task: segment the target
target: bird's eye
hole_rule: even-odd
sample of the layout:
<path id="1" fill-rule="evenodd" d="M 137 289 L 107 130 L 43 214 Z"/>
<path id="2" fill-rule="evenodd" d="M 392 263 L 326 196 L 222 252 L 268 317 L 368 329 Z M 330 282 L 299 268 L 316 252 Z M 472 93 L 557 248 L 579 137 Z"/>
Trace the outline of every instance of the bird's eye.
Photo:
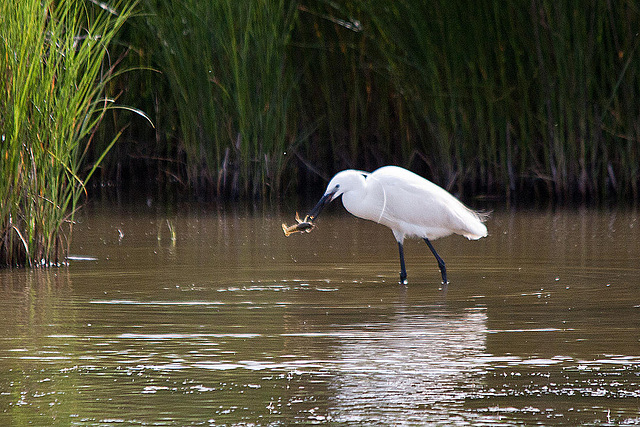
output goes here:
<path id="1" fill-rule="evenodd" d="M 340 187 L 340 185 L 338 184 L 336 184 L 335 189 L 339 189 Z"/>

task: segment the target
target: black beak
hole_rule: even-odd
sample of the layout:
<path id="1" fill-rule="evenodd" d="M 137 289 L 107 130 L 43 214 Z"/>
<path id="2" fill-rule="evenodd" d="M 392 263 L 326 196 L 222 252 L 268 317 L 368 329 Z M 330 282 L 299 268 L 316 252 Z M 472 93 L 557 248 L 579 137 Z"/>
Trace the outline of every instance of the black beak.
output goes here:
<path id="1" fill-rule="evenodd" d="M 308 215 L 311 219 L 311 221 L 314 221 L 321 212 L 326 205 L 331 202 L 333 197 L 335 193 L 335 190 L 334 192 L 328 193 L 323 196 L 315 206 L 309 213 Z"/>

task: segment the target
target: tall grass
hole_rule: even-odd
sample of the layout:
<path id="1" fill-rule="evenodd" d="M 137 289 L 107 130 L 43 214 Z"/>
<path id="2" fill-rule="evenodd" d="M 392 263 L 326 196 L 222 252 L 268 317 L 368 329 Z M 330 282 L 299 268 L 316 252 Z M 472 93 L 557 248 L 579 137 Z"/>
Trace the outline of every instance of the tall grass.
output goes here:
<path id="1" fill-rule="evenodd" d="M 399 163 L 403 161 L 401 147 L 405 148 L 410 144 L 404 129 L 403 114 L 407 107 L 398 99 L 387 62 L 377 50 L 377 42 L 370 32 L 371 17 L 365 11 L 366 2 L 302 2 L 298 6 L 300 10 L 292 45 L 292 56 L 300 58 L 295 64 L 301 76 L 299 103 L 304 125 L 309 131 L 308 139 L 297 154 L 305 160 L 304 168 L 314 164 L 313 170 L 322 171 L 325 177 L 334 171 L 346 167 L 356 167 L 370 169 L 385 162 Z"/>
<path id="2" fill-rule="evenodd" d="M 391 75 L 410 106 L 413 128 L 419 131 L 414 147 L 426 160 L 431 174 L 446 183 L 474 184 L 489 192 L 507 193 L 542 183 L 548 195 L 566 198 L 573 194 L 598 197 L 612 192 L 637 198 L 639 133 L 637 119 L 640 108 L 640 74 L 637 27 L 640 23 L 640 11 L 634 3 L 594 1 L 581 3 L 535 0 L 530 2 L 507 3 L 496 1 L 466 2 L 373 2 L 369 13 L 375 26 L 373 33 L 382 42 L 383 56 L 393 68 Z M 627 184 L 620 187 L 620 178 Z"/>
<path id="3" fill-rule="evenodd" d="M 0 265 L 48 265 L 63 262 L 68 236 L 63 230 L 66 223 L 71 228 L 73 216 L 84 190 L 85 182 L 91 176 L 104 153 L 98 156 L 98 162 L 88 165 L 82 163 L 91 144 L 92 134 L 111 102 L 103 92 L 114 70 L 109 65 L 107 46 L 131 12 L 131 5 L 118 10 L 118 5 L 102 8 L 80 0 L 26 0 L 20 1 L 0 0 L 0 111 Z"/>
<path id="4" fill-rule="evenodd" d="M 267 193 L 268 188 L 278 192 L 288 159 L 286 152 L 297 140 L 296 129 L 290 125 L 296 116 L 291 101 L 296 84 L 294 69 L 290 65 L 287 50 L 297 12 L 294 3 L 282 0 L 272 2 L 223 0 L 211 2 L 192 0 L 179 2 L 160 0 L 143 3 L 150 15 L 145 17 L 146 27 L 154 37 L 146 40 L 154 45 L 153 66 L 160 70 L 170 91 L 168 100 L 176 111 L 179 142 L 170 154 L 183 162 L 185 168 L 180 175 L 193 187 L 200 191 L 212 190 L 218 193 L 234 196 L 240 194 L 257 196 Z"/>
<path id="5" fill-rule="evenodd" d="M 139 134 L 127 134 L 139 151 L 134 156 L 166 160 L 160 167 L 195 192 L 220 195 L 284 193 L 316 185 L 342 167 L 372 169 L 387 162 L 407 166 L 449 188 L 506 197 L 605 198 L 613 195 L 638 199 L 640 179 L 640 35 L 640 9 L 635 1 L 590 0 L 581 2 L 542 0 L 416 1 L 356 0 L 204 1 L 143 0 L 142 5 L 147 14 L 136 22 L 135 30 L 128 33 L 138 47 L 141 59 L 160 73 L 125 82 L 143 109 L 154 110 L 161 128 L 144 143 Z"/>

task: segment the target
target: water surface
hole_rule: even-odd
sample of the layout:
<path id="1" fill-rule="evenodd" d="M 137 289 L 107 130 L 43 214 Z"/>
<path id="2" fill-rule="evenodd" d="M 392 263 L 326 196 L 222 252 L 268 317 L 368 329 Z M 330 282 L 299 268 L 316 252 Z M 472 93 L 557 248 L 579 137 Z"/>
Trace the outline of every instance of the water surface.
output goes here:
<path id="1" fill-rule="evenodd" d="M 640 226 L 636 210 L 604 211 L 586 210 L 495 212 L 488 221 L 489 237 L 473 242 L 456 235 L 433 243 L 447 264 L 451 285 L 442 288 L 436 262 L 423 241 L 408 241 L 405 246 L 409 286 L 398 286 L 397 246 L 387 228 L 332 211 L 323 216 L 314 232 L 285 238 L 279 224 L 293 220 L 293 212 L 214 210 L 188 205 L 178 214 L 161 214 L 151 209 L 88 209 L 75 227 L 70 266 L 42 271 L 0 270 L 0 425 L 278 425 L 303 424 L 458 425 L 640 424 Z"/>

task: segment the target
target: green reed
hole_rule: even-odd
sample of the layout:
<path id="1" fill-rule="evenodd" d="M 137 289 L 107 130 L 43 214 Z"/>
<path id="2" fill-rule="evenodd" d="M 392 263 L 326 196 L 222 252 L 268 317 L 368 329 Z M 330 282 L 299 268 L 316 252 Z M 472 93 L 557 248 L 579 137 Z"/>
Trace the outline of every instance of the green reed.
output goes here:
<path id="1" fill-rule="evenodd" d="M 168 151 L 186 165 L 180 176 L 193 187 L 202 190 L 211 189 L 221 194 L 262 195 L 270 189 L 278 191 L 288 158 L 286 152 L 298 139 L 289 122 L 296 115 L 291 102 L 296 82 L 292 67 L 288 66 L 287 50 L 296 13 L 295 5 L 283 0 L 273 2 L 224 0 L 211 2 L 192 0 L 181 2 L 161 0 L 142 3 L 148 13 L 144 24 L 155 37 L 142 41 L 152 43 L 155 51 L 151 56 L 152 66 L 160 71 L 169 91 L 168 100 L 177 117 L 178 131 L 168 143 L 177 145 Z"/>
<path id="2" fill-rule="evenodd" d="M 146 137 L 129 129 L 136 151 L 122 153 L 163 163 L 158 167 L 196 193 L 254 196 L 305 190 L 344 167 L 371 169 L 388 162 L 406 166 L 453 190 L 508 197 L 538 196 L 542 197 L 600 199 L 613 195 L 638 199 L 640 179 L 640 45 L 640 11 L 635 2 L 523 0 L 507 3 L 497 0 L 464 1 L 308 0 L 186 1 L 146 0 L 141 3 L 145 12 L 123 43 L 137 45 L 140 61 L 159 72 L 126 79 L 122 86 L 136 89 L 129 97 L 141 108 L 154 111 L 160 128 Z"/>
<path id="3" fill-rule="evenodd" d="M 613 193 L 638 197 L 638 147 L 640 140 L 637 123 L 640 68 L 637 28 L 640 23 L 640 10 L 631 2 L 610 3 L 596 0 L 585 3 L 543 1 L 507 3 L 487 0 L 478 2 L 367 2 L 374 27 L 372 36 L 382 41 L 383 60 L 392 65 L 391 77 L 409 105 L 413 126 L 419 133 L 413 145 L 426 159 L 430 173 L 444 183 L 475 184 L 490 192 L 506 193 L 526 187 L 546 187 L 549 195 L 565 198 L 573 194 L 600 197 Z"/>
<path id="4" fill-rule="evenodd" d="M 69 235 L 64 233 L 65 224 L 71 227 L 74 213 L 84 190 L 85 182 L 93 173 L 104 153 L 91 166 L 83 163 L 93 132 L 112 102 L 105 97 L 104 88 L 114 72 L 109 63 L 107 46 L 131 11 L 131 6 L 108 11 L 79 0 L 46 1 L 36 0 L 0 0 L 0 86 L 2 90 L 0 108 L 0 201 L 0 265 L 49 265 L 63 262 Z"/>

